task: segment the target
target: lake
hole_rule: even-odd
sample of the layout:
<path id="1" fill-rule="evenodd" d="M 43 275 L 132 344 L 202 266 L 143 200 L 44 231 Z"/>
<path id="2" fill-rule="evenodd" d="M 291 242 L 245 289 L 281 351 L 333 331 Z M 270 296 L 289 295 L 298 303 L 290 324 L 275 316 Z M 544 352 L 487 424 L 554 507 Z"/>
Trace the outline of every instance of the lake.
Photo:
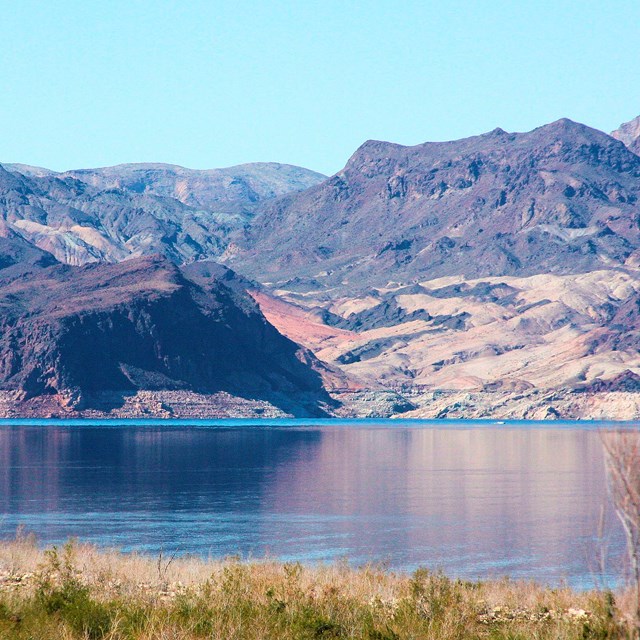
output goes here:
<path id="1" fill-rule="evenodd" d="M 398 570 L 411 570 L 423 565 L 463 579 L 507 575 L 555 584 L 564 580 L 575 587 L 589 587 L 600 571 L 594 558 L 600 553 L 599 524 L 604 508 L 606 541 L 612 558 L 606 571 L 612 584 L 618 571 L 615 562 L 625 547 L 620 529 L 608 503 L 599 425 L 580 423 L 509 423 L 467 422 L 285 420 L 281 421 L 95 421 L 71 422 L 30 420 L 0 422 L 0 535 L 12 538 L 19 524 L 36 533 L 41 544 L 59 543 L 72 536 L 104 546 L 149 552 L 269 558 L 306 562 L 346 560 L 355 565 L 372 562 Z"/>

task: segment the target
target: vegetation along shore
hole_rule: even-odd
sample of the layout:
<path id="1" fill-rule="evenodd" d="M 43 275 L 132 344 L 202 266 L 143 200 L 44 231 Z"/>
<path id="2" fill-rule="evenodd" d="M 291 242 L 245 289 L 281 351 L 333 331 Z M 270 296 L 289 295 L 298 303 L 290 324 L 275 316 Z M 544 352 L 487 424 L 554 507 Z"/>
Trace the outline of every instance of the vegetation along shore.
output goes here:
<path id="1" fill-rule="evenodd" d="M 39 549 L 35 541 L 25 536 L 0 543 L 0 639 L 130 640 L 215 638 L 224 639 L 286 639 L 347 638 L 371 640 L 480 638 L 597 639 L 633 637 L 634 593 L 626 592 L 577 591 L 503 579 L 474 582 L 455 580 L 422 568 L 411 575 L 390 572 L 378 567 L 351 568 L 346 564 L 310 567 L 273 561 L 245 563 L 234 559 L 219 560 L 127 554 L 72 542 L 60 548 Z"/>

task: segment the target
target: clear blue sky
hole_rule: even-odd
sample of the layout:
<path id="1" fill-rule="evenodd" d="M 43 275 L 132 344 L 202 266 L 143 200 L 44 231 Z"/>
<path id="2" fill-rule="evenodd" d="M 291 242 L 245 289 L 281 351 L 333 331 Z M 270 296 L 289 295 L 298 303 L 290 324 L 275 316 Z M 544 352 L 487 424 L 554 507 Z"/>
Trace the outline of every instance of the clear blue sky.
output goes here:
<path id="1" fill-rule="evenodd" d="M 0 46 L 0 161 L 36 164 L 59 170 L 143 161 L 170 162 L 196 168 L 218 167 L 253 161 L 277 161 L 301 165 L 327 173 L 336 172 L 363 141 L 372 137 L 407 144 L 464 137 L 499 127 L 513 131 L 527 130 L 565 116 L 608 131 L 640 113 L 640 1 L 491 0 L 463 1 L 244 1 L 91 0 L 19 1 L 0 0 L 2 40 Z"/>

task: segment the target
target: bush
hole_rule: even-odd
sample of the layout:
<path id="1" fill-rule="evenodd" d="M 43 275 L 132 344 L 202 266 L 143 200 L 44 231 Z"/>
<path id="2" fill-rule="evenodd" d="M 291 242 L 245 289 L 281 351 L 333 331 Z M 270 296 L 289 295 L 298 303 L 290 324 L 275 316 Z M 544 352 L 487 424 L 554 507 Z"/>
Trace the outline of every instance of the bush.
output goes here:
<path id="1" fill-rule="evenodd" d="M 61 554 L 55 546 L 46 552 L 47 562 L 43 568 L 36 594 L 36 601 L 48 615 L 57 615 L 75 631 L 83 635 L 90 640 L 100 640 L 108 634 L 112 626 L 113 614 L 109 606 L 92 599 L 89 588 L 81 583 L 73 561 L 74 553 L 74 542 L 70 541 L 64 547 Z"/>

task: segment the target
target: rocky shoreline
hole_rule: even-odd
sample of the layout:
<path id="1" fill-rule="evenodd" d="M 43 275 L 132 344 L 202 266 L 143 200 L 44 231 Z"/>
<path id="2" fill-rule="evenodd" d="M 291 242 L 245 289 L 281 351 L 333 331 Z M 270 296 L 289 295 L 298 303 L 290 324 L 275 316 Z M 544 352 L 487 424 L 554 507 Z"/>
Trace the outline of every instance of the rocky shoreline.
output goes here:
<path id="1" fill-rule="evenodd" d="M 81 408 L 66 404 L 58 395 L 40 396 L 24 401 L 14 392 L 0 392 L 0 418 L 111 418 L 120 419 L 169 418 L 218 419 L 227 418 L 264 418 L 307 417 L 329 415 L 328 411 L 318 411 L 315 395 L 291 397 L 275 394 L 271 401 L 258 398 L 243 398 L 224 392 L 205 394 L 185 390 L 143 391 L 104 393 L 87 398 Z"/>
<path id="2" fill-rule="evenodd" d="M 523 392 L 432 390 L 406 388 L 401 390 L 344 390 L 332 393 L 333 406 L 326 404 L 318 410 L 317 397 L 303 394 L 292 398 L 274 394 L 273 398 L 243 398 L 224 392 L 205 394 L 184 390 L 109 392 L 90 397 L 82 408 L 70 406 L 58 395 L 39 396 L 25 401 L 15 392 L 0 391 L 0 418 L 103 418 L 126 419 L 159 418 L 190 418 L 194 419 L 315 417 L 322 418 L 471 419 L 506 420 L 603 420 L 622 421 L 635 420 L 640 417 L 640 393 L 628 391 L 581 392 L 572 390 L 530 390 Z"/>
<path id="3" fill-rule="evenodd" d="M 342 404 L 340 414 L 352 417 L 384 417 L 422 419 L 565 420 L 606 420 L 619 421 L 634 420 L 640 418 L 640 393 L 629 391 L 584 392 L 573 390 L 534 389 L 521 392 L 439 390 L 409 389 L 398 391 L 373 391 L 342 393 L 335 396 Z"/>

